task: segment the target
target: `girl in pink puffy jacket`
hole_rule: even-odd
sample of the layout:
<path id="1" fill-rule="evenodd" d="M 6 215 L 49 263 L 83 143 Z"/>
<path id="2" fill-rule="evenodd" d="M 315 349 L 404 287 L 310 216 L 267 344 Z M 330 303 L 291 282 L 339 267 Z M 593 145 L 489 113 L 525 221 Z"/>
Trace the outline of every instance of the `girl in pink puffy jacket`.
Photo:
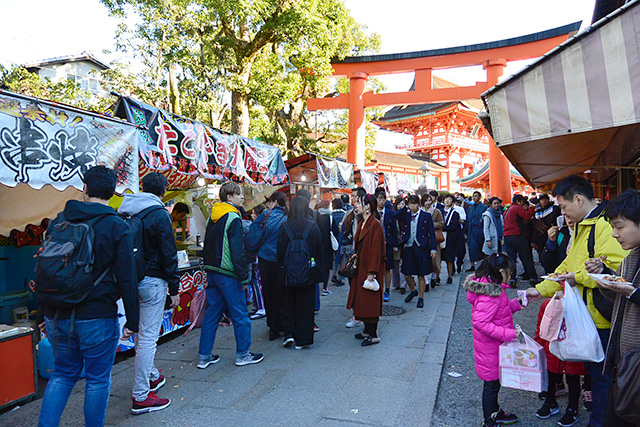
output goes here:
<path id="1" fill-rule="evenodd" d="M 514 340 L 517 334 L 513 322 L 513 313 L 521 309 L 518 299 L 509 300 L 505 291 L 508 286 L 508 282 L 515 267 L 514 261 L 504 253 L 494 253 L 485 259 L 477 270 L 475 276 L 469 276 L 462 285 L 467 292 L 467 299 L 472 305 L 472 316 L 475 366 L 478 377 L 484 381 L 484 386 L 482 400 L 484 419 L 484 426 L 495 426 L 499 424 L 509 424 L 514 423 L 518 420 L 517 416 L 500 409 L 497 397 L 500 389 L 499 374 L 499 347 L 502 343 Z"/>

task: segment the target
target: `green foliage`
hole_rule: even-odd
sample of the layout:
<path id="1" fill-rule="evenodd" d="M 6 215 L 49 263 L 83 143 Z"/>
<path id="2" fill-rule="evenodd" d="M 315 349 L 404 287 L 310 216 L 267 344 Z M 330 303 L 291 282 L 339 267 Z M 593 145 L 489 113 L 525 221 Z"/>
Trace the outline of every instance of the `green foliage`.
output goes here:
<path id="1" fill-rule="evenodd" d="M 326 77 L 331 73 L 331 59 L 377 51 L 380 43 L 379 36 L 366 34 L 364 27 L 355 22 L 341 0 L 165 0 L 101 0 L 115 16 L 138 16 L 138 23 L 132 28 L 126 27 L 123 20 L 118 36 L 118 50 L 134 53 L 143 62 L 145 70 L 137 76 L 137 80 L 147 82 L 142 95 L 130 87 L 130 93 L 156 100 L 150 104 L 169 103 L 170 95 L 179 102 L 183 114 L 217 126 L 214 120 L 203 120 L 215 116 L 219 118 L 218 127 L 231 122 L 231 131 L 251 136 L 281 147 L 285 154 L 299 153 L 316 144 L 309 121 L 312 115 L 306 111 L 306 99 L 323 95 L 332 90 Z M 172 66 L 176 71 L 177 84 L 172 87 L 167 72 Z M 232 94 L 231 118 L 223 101 L 228 93 Z M 126 86 L 126 81 L 120 77 L 115 80 Z"/>
<path id="2" fill-rule="evenodd" d="M 67 104 L 77 107 L 92 110 L 96 110 L 98 107 L 97 100 L 93 99 L 88 91 L 83 91 L 75 81 L 64 79 L 57 82 L 52 82 L 49 78 L 43 79 L 37 74 L 30 72 L 23 67 L 17 66 L 8 69 L 0 65 L 0 88 L 25 95 Z"/>

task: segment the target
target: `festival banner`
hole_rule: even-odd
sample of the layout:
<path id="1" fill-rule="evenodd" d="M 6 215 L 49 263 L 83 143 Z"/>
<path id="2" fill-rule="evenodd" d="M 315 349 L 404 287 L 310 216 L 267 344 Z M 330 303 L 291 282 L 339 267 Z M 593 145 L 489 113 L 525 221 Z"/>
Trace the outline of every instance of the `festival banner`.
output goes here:
<path id="1" fill-rule="evenodd" d="M 353 164 L 337 160 L 331 160 L 317 156 L 316 157 L 318 180 L 319 186 L 323 188 L 354 188 L 354 171 Z"/>
<path id="2" fill-rule="evenodd" d="M 216 180 L 231 180 L 253 184 L 281 185 L 289 183 L 289 176 L 283 161 L 279 148 L 222 131 L 193 120 L 173 114 L 126 97 L 121 97 L 113 109 L 114 115 L 139 125 L 146 126 L 147 130 L 140 130 L 141 142 L 139 148 L 141 157 L 148 168 L 156 170 L 173 170 L 184 175 L 197 175 Z"/>
<path id="3" fill-rule="evenodd" d="M 376 173 L 362 170 L 361 169 L 360 174 L 362 186 L 369 194 L 374 194 L 375 190 L 378 185 L 378 176 Z"/>
<path id="4" fill-rule="evenodd" d="M 116 193 L 123 194 L 127 189 L 138 192 L 138 133 L 135 126 L 88 113 L 84 114 L 80 110 L 41 100 L 0 91 L 0 183 L 13 188 L 20 183 L 25 183 L 37 190 L 48 184 L 61 191 L 68 187 L 73 187 L 82 191 L 84 172 L 96 165 L 102 165 L 114 169 L 117 175 Z"/>

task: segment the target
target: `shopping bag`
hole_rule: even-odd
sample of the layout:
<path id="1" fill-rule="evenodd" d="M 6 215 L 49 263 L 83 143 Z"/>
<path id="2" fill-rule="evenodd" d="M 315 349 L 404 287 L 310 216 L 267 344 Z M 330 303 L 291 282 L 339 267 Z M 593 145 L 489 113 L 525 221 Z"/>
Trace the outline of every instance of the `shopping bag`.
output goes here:
<path id="1" fill-rule="evenodd" d="M 540 325 L 540 330 L 539 334 L 542 339 L 550 342 L 556 340 L 558 337 L 562 323 L 563 317 L 563 306 L 561 298 L 562 298 L 561 293 L 557 293 L 550 301 L 545 309 Z"/>
<path id="2" fill-rule="evenodd" d="M 368 278 L 364 281 L 363 288 L 372 291 L 377 292 L 380 288 L 379 282 L 374 278 L 373 280 L 369 280 Z"/>
<path id="3" fill-rule="evenodd" d="M 546 358 L 543 347 L 523 332 L 521 341 L 517 339 L 500 345 L 499 350 L 500 384 L 505 387 L 529 391 L 539 392 L 547 390 L 548 383 L 547 366 Z M 520 326 L 516 324 L 516 329 L 521 331 Z"/>
<path id="4" fill-rule="evenodd" d="M 194 293 L 191 302 L 190 300 L 189 311 L 190 309 L 189 318 L 191 323 L 188 328 L 182 336 L 186 336 L 194 327 L 201 327 L 203 317 L 205 312 L 206 302 L 206 292 L 204 287 Z"/>
<path id="5" fill-rule="evenodd" d="M 598 332 L 585 304 L 579 296 L 576 288 L 567 286 L 562 300 L 563 308 L 563 319 L 557 340 L 551 342 L 549 346 L 549 351 L 563 361 L 586 362 L 600 362 L 604 360 L 604 353 L 602 344 L 599 337 Z"/>

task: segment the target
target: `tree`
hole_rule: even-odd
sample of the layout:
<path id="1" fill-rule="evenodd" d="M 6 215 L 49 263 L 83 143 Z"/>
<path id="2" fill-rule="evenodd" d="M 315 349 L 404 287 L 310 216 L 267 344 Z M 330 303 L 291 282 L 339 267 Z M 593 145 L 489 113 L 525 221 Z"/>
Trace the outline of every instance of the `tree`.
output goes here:
<path id="1" fill-rule="evenodd" d="M 378 50 L 379 36 L 365 36 L 364 28 L 354 21 L 341 0 L 201 0 L 197 2 L 186 0 L 102 0 L 112 13 L 124 17 L 130 11 L 141 18 L 133 34 L 147 46 L 156 46 L 158 69 L 177 65 L 181 74 L 179 88 L 184 90 L 186 81 L 191 81 L 194 92 L 199 92 L 203 100 L 220 99 L 221 89 L 231 93 L 231 132 L 245 136 L 249 135 L 250 110 L 252 106 L 258 107 L 257 115 L 263 114 L 262 124 L 269 122 L 272 132 L 265 133 L 266 139 L 283 140 L 288 145 L 293 141 L 300 140 L 303 129 L 308 129 L 304 115 L 304 101 L 311 96 L 316 96 L 328 88 L 325 78 L 331 71 L 331 58 Z"/>
<path id="2" fill-rule="evenodd" d="M 87 91 L 83 91 L 75 81 L 64 79 L 54 82 L 47 78 L 43 79 L 37 74 L 30 72 L 21 66 L 14 66 L 10 70 L 0 65 L 0 88 L 25 95 L 67 104 L 80 108 L 91 110 L 97 110 L 99 106 L 98 100 L 92 99 L 91 94 Z"/>

